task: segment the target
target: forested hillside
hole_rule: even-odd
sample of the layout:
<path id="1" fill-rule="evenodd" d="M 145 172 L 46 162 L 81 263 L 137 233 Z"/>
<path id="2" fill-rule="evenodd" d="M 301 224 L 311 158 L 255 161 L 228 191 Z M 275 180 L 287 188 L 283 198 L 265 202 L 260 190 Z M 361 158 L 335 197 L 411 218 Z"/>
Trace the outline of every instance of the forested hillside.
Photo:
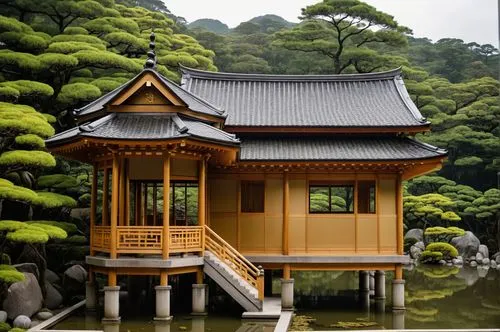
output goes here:
<path id="1" fill-rule="evenodd" d="M 472 230 L 496 252 L 500 242 L 500 192 L 497 188 L 497 174 L 500 170 L 500 106 L 498 74 L 499 60 L 498 50 L 491 45 L 481 45 L 451 38 L 434 41 L 411 37 L 411 27 L 403 27 L 390 15 L 356 0 L 324 1 L 303 10 L 300 23 L 295 25 L 271 14 L 258 17 L 226 31 L 223 23 L 210 20 L 189 25 L 158 0 L 5 0 L 0 6 L 0 218 L 23 221 L 44 220 L 45 225 L 64 225 L 53 221 L 69 221 L 78 225 L 80 236 L 87 233 L 86 217 L 71 216 L 70 211 L 89 206 L 89 166 L 56 159 L 44 150 L 44 139 L 73 125 L 70 112 L 119 86 L 143 69 L 151 31 L 155 33 L 159 72 L 174 81 L 180 80 L 178 64 L 205 70 L 252 73 L 306 74 L 337 74 L 382 71 L 402 66 L 407 88 L 419 109 L 433 124 L 432 131 L 417 138 L 449 150 L 449 158 L 442 170 L 432 176 L 422 177 L 407 184 L 406 226 L 456 224 L 460 227 Z M 0 230 L 0 237 L 23 243 L 65 242 L 60 235 L 36 229 L 44 235 L 36 239 L 25 234 L 26 223 L 14 223 Z M 218 34 L 204 29 L 209 23 Z M 84 249 L 85 239 L 77 239 Z M 5 258 L 4 262 L 18 257 Z"/>

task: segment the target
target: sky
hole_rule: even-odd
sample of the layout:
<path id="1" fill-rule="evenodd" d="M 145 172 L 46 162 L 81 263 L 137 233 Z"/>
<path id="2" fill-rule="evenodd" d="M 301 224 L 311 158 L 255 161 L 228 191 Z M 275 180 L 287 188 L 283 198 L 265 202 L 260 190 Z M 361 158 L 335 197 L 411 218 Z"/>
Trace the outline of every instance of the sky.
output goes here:
<path id="1" fill-rule="evenodd" d="M 412 29 L 415 37 L 426 37 L 436 41 L 442 38 L 459 38 L 467 42 L 488 43 L 499 47 L 499 15 L 498 0 L 363 0 L 380 10 L 394 16 L 397 22 Z M 183 0 L 164 0 L 170 11 L 175 15 L 184 17 L 189 23 L 200 18 L 211 18 L 220 20 L 231 28 L 256 16 L 267 14 L 275 14 L 293 22 L 298 22 L 301 8 L 321 1 L 319 0 Z"/>

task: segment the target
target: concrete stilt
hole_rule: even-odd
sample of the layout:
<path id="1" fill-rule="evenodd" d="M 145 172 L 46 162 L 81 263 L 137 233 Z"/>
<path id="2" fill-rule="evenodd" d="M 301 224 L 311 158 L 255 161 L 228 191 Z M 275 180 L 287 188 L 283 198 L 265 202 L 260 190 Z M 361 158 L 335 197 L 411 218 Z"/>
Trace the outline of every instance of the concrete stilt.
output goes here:
<path id="1" fill-rule="evenodd" d="M 369 275 L 368 271 L 359 271 L 359 290 L 369 292 Z"/>
<path id="2" fill-rule="evenodd" d="M 375 272 L 373 271 L 369 271 L 369 288 L 371 297 L 373 294 L 374 296 L 375 288 Z"/>
<path id="3" fill-rule="evenodd" d="M 370 294 L 369 290 L 360 290 L 359 293 L 359 300 L 361 308 L 365 311 L 368 311 L 369 314 L 370 308 Z"/>
<path id="4" fill-rule="evenodd" d="M 192 314 L 195 315 L 206 315 L 205 307 L 205 303 L 206 285 L 204 284 L 193 284 L 192 287 Z"/>
<path id="5" fill-rule="evenodd" d="M 392 318 L 392 328 L 394 329 L 401 330 L 405 329 L 405 311 L 403 310 L 395 310 L 397 311 L 393 311 Z"/>
<path id="6" fill-rule="evenodd" d="M 405 297 L 404 290 L 405 280 L 403 279 L 394 279 L 392 282 L 392 302 L 393 310 L 404 310 L 405 308 Z"/>
<path id="7" fill-rule="evenodd" d="M 209 285 L 207 284 L 205 284 L 205 310 L 208 310 L 209 302 Z"/>
<path id="8" fill-rule="evenodd" d="M 375 272 L 374 279 L 375 284 L 374 287 L 374 293 L 375 299 L 379 300 L 384 299 L 386 298 L 385 285 L 385 272 L 383 271 L 378 270 Z"/>
<path id="9" fill-rule="evenodd" d="M 104 332 L 119 332 L 120 324 L 118 321 L 104 321 L 103 319 L 103 325 L 102 323 L 103 331 Z"/>
<path id="10" fill-rule="evenodd" d="M 120 322 L 119 309 L 119 296 L 120 286 L 104 286 L 104 316 L 103 321 L 110 322 Z"/>
<path id="11" fill-rule="evenodd" d="M 294 294 L 294 279 L 281 279 L 281 309 L 284 311 L 289 310 L 293 310 Z"/>
<path id="12" fill-rule="evenodd" d="M 154 318 L 155 321 L 168 321 L 172 319 L 172 317 L 170 314 L 170 294 L 171 288 L 170 284 L 165 286 L 155 286 L 156 298 L 156 315 Z"/>
<path id="13" fill-rule="evenodd" d="M 192 322 L 191 328 L 191 332 L 204 332 L 205 330 L 205 317 L 192 317 L 194 318 L 190 321 Z"/>
<path id="14" fill-rule="evenodd" d="M 95 283 L 93 282 L 87 281 L 86 284 L 86 310 L 91 311 L 95 311 L 96 309 L 96 300 Z"/>

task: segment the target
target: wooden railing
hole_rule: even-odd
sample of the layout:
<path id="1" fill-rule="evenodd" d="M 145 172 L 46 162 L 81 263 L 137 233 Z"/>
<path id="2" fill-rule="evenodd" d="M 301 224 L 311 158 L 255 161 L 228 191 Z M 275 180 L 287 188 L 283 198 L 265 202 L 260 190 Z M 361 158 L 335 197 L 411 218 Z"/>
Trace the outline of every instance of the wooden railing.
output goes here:
<path id="1" fill-rule="evenodd" d="M 205 226 L 205 249 L 216 255 L 219 259 L 230 267 L 230 268 L 251 285 L 257 289 L 260 301 L 264 299 L 264 278 L 263 271 L 249 261 L 221 237 L 207 226 Z"/>
<path id="2" fill-rule="evenodd" d="M 92 231 L 92 246 L 94 251 L 109 252 L 110 250 L 110 240 L 111 228 L 108 226 L 94 226 L 93 230 Z"/>
<path id="3" fill-rule="evenodd" d="M 173 253 L 196 252 L 202 252 L 204 249 L 203 243 L 204 233 L 204 228 L 201 226 L 173 226 L 169 228 L 169 252 Z"/>
<path id="4" fill-rule="evenodd" d="M 152 254 L 161 254 L 163 242 L 162 237 L 162 226 L 117 226 L 117 253 L 129 253 Z"/>

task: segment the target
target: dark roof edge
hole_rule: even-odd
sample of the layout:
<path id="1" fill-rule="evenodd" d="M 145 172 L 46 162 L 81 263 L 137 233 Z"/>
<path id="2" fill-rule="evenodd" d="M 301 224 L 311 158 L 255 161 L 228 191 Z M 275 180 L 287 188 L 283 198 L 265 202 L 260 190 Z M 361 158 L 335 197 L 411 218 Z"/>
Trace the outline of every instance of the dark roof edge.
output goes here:
<path id="1" fill-rule="evenodd" d="M 424 117 L 422 115 L 412 100 L 407 90 L 403 79 L 401 75 L 394 77 L 394 82 L 398 93 L 403 102 L 412 115 L 416 120 L 422 124 L 430 124 L 430 122 Z"/>
<path id="2" fill-rule="evenodd" d="M 182 65 L 179 65 L 183 77 L 181 82 L 181 86 L 187 83 L 186 80 L 192 78 L 196 78 L 220 80 L 260 81 L 343 81 L 359 81 L 378 80 L 393 79 L 396 77 L 401 75 L 401 67 L 388 71 L 373 73 L 352 74 L 318 75 L 285 75 L 263 74 L 250 74 L 236 73 L 212 72 L 186 67 Z"/>
<path id="3" fill-rule="evenodd" d="M 427 143 L 423 142 L 420 141 L 410 137 L 407 137 L 405 138 L 413 144 L 420 147 L 432 152 L 439 154 L 441 156 L 446 156 L 448 153 L 448 151 L 444 149 L 437 147 Z"/>

